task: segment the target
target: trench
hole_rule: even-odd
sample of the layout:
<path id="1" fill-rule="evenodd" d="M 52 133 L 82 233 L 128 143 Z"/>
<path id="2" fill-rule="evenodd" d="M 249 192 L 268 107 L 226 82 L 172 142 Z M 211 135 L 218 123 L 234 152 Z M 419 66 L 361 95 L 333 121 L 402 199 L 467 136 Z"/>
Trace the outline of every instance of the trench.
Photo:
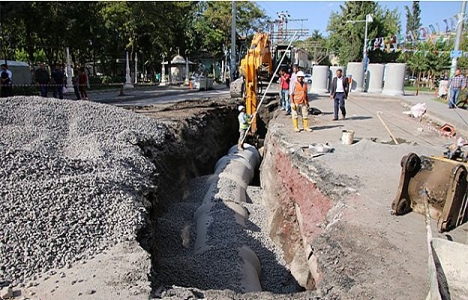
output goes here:
<path id="1" fill-rule="evenodd" d="M 160 297 L 166 293 L 174 293 L 174 287 L 190 293 L 194 297 L 204 297 L 206 291 L 229 291 L 237 294 L 266 293 L 288 297 L 316 289 L 316 276 L 311 271 L 311 250 L 305 246 L 299 204 L 307 198 L 299 187 L 295 191 L 285 182 L 279 182 L 286 175 L 307 185 L 308 180 L 296 171 L 279 152 L 272 156 L 273 140 L 268 138 L 268 123 L 274 116 L 276 106 L 267 106 L 261 113 L 259 142 L 253 146 L 247 145 L 243 152 L 238 153 L 235 145 L 238 137 L 236 103 L 222 103 L 198 104 L 206 109 L 194 113 L 189 105 L 177 105 L 171 108 L 175 113 L 185 109 L 190 112 L 185 116 L 167 118 L 167 126 L 173 130 L 173 135 L 166 138 L 165 148 L 155 148 L 151 145 L 138 145 L 157 167 L 158 173 L 154 174 L 155 192 L 146 196 L 147 224 L 138 235 L 141 246 L 150 253 L 152 265 L 150 277 L 152 285 L 152 297 Z M 331 207 L 326 196 L 318 200 L 324 206 L 311 218 L 314 222 L 324 217 Z M 269 149 L 270 154 L 262 160 L 256 148 Z M 229 169 L 231 175 L 224 176 L 219 174 Z M 158 114 L 143 112 L 158 119 Z M 309 218 L 308 211 L 304 210 L 303 216 Z M 239 296 L 244 299 L 250 299 L 255 297 Z"/>

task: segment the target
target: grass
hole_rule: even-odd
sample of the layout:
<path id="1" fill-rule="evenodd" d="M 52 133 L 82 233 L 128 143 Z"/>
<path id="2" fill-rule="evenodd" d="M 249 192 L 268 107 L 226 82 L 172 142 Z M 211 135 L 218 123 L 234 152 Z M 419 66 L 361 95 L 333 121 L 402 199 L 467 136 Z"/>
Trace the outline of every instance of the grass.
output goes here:
<path id="1" fill-rule="evenodd" d="M 424 92 L 435 92 L 435 90 L 433 89 L 431 89 L 427 87 L 421 87 L 420 86 L 419 91 Z M 404 89 L 406 91 L 415 91 L 417 90 L 416 86 L 405 86 Z"/>

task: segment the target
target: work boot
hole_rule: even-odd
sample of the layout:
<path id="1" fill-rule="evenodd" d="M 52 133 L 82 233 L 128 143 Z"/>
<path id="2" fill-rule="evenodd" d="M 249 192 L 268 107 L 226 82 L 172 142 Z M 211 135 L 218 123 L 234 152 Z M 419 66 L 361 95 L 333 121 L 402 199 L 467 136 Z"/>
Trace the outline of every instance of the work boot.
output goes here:
<path id="1" fill-rule="evenodd" d="M 299 132 L 300 131 L 298 127 L 298 119 L 292 119 L 293 124 L 294 128 L 295 133 L 296 132 Z"/>
<path id="2" fill-rule="evenodd" d="M 307 132 L 311 132 L 313 131 L 310 127 L 309 129 L 308 119 L 303 119 L 303 124 L 304 130 L 309 131 Z"/>

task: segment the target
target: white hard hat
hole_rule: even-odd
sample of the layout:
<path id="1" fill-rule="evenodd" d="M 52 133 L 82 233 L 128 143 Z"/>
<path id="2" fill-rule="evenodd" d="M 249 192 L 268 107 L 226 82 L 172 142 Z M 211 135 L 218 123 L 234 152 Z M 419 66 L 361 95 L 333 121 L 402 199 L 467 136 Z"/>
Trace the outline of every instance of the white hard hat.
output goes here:
<path id="1" fill-rule="evenodd" d="M 240 105 L 238 108 L 239 111 L 243 111 L 241 110 L 245 109 L 245 106 Z"/>
<path id="2" fill-rule="evenodd" d="M 305 75 L 303 71 L 298 71 L 296 76 L 299 77 L 305 77 Z"/>

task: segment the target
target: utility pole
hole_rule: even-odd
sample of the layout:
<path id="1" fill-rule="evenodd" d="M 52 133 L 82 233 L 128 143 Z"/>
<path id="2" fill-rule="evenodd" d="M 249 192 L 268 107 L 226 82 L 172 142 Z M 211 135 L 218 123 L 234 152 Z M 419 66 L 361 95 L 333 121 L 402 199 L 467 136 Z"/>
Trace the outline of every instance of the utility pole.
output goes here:
<path id="1" fill-rule="evenodd" d="M 465 19 L 465 14 L 467 2 L 466 1 L 462 1 L 462 5 L 461 10 L 458 16 L 457 29 L 456 34 L 456 38 L 454 47 L 453 51 L 458 51 L 459 49 L 462 35 L 464 19 Z M 450 72 L 450 78 L 452 78 L 453 77 L 456 70 L 457 69 L 458 57 L 453 57 L 452 60 Z"/>
<path id="2" fill-rule="evenodd" d="M 236 6 L 235 1 L 232 1 L 232 9 L 231 36 L 231 59 L 230 68 L 231 82 L 234 81 L 234 74 L 236 67 Z"/>

